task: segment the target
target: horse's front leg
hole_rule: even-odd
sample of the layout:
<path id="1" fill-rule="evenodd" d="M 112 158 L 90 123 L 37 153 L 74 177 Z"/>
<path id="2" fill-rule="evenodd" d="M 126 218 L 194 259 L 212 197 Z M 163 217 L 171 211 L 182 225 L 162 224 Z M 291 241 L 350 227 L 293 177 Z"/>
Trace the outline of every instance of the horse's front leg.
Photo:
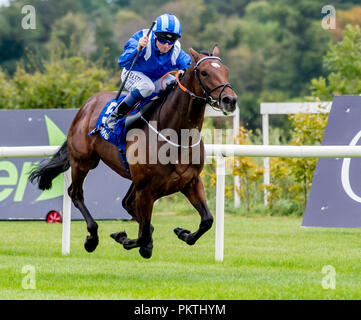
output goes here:
<path id="1" fill-rule="evenodd" d="M 192 233 L 188 230 L 179 227 L 174 229 L 174 231 L 178 237 L 180 239 L 186 242 L 187 244 L 192 245 L 206 232 L 210 229 L 213 223 L 213 217 L 207 205 L 206 200 L 203 184 L 201 179 L 199 176 L 195 179 L 190 182 L 181 192 L 184 194 L 199 213 L 201 217 L 199 228 L 196 232 Z"/>
<path id="2" fill-rule="evenodd" d="M 110 235 L 117 241 L 122 244 L 125 249 L 129 250 L 140 246 L 139 252 L 143 258 L 150 258 L 152 254 L 153 244 L 152 235 L 154 228 L 151 224 L 151 218 L 154 200 L 150 193 L 146 190 L 136 191 L 136 196 L 135 201 L 137 216 L 137 220 L 139 224 L 138 239 L 129 239 L 125 231 Z"/>

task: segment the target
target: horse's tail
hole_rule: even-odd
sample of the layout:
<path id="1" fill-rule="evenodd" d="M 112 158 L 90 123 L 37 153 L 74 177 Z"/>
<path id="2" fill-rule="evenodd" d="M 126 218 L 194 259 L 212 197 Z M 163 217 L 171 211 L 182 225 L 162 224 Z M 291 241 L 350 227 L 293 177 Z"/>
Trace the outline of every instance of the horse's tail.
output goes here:
<path id="1" fill-rule="evenodd" d="M 70 166 L 68 155 L 67 144 L 67 139 L 64 143 L 54 156 L 49 160 L 45 161 L 41 163 L 35 168 L 31 171 L 28 179 L 33 183 L 37 183 L 40 190 L 45 190 L 51 188 L 53 179 L 57 177 L 60 174 L 66 171 Z"/>

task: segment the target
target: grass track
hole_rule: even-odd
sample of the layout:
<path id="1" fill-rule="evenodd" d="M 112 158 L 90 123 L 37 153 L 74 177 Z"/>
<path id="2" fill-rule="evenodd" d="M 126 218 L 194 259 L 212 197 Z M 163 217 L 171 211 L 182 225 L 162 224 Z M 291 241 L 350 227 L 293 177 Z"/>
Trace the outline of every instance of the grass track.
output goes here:
<path id="1" fill-rule="evenodd" d="M 225 216 L 225 255 L 223 263 L 215 263 L 214 258 L 214 228 L 191 247 L 177 239 L 172 230 L 177 225 L 194 231 L 200 222 L 197 215 L 154 216 L 152 221 L 155 228 L 153 257 L 149 260 L 142 259 L 136 250 L 126 251 L 109 237 L 110 233 L 125 229 L 130 237 L 137 235 L 137 224 L 133 222 L 113 221 L 99 221 L 100 243 L 96 251 L 90 254 L 84 250 L 83 244 L 86 234 L 86 227 L 83 221 L 73 221 L 71 229 L 71 255 L 61 256 L 61 225 L 49 225 L 43 222 L 0 222 L 0 299 L 228 299 L 361 299 L 361 246 L 360 229 L 305 229 L 300 227 L 302 219 L 291 217 L 249 217 Z M 21 271 L 24 265 L 33 265 L 36 271 L 36 290 L 26 290 L 22 288 L 22 281 L 25 276 Z M 322 267 L 332 265 L 336 271 L 336 290 L 322 288 Z"/>

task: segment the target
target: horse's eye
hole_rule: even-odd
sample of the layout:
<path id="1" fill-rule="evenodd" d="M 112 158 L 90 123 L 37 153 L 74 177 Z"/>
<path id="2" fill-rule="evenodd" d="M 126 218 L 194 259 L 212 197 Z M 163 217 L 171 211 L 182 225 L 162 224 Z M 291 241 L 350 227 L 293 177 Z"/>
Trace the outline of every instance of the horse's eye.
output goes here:
<path id="1" fill-rule="evenodd" d="M 203 76 L 207 76 L 208 75 L 206 71 L 201 71 L 201 75 Z"/>

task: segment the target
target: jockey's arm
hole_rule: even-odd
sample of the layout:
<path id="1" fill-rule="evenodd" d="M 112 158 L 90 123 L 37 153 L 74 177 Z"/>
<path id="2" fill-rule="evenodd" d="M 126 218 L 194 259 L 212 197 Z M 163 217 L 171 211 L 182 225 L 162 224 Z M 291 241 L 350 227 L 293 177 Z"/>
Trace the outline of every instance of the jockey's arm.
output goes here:
<path id="1" fill-rule="evenodd" d="M 138 31 L 140 32 L 135 33 L 126 43 L 124 47 L 124 51 L 122 55 L 119 57 L 118 62 L 119 67 L 124 67 L 126 68 L 130 66 L 137 53 L 140 40 L 145 37 L 142 37 L 143 31 Z"/>

